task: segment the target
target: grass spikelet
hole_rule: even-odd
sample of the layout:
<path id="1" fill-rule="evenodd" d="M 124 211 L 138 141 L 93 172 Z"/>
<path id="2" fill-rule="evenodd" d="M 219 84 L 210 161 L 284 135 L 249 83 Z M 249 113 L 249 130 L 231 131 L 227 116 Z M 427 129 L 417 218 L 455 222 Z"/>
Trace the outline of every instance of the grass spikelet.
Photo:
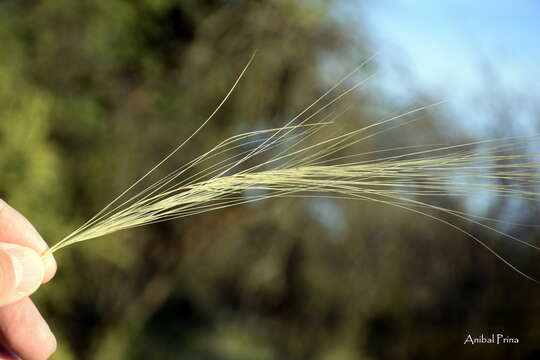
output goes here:
<path id="1" fill-rule="evenodd" d="M 452 219 L 464 219 L 536 250 L 540 248 L 503 232 L 485 222 L 505 222 L 437 206 L 437 197 L 457 197 L 484 196 L 490 198 L 511 198 L 537 202 L 539 178 L 536 171 L 539 154 L 527 153 L 528 146 L 539 137 L 507 138 L 487 140 L 456 145 L 430 145 L 394 148 L 344 156 L 343 151 L 370 138 L 420 120 L 423 111 L 441 103 L 435 103 L 405 111 L 400 114 L 356 130 L 341 132 L 336 120 L 349 109 L 341 106 L 341 101 L 371 78 L 370 76 L 334 95 L 340 87 L 366 64 L 369 59 L 348 74 L 319 98 L 282 127 L 249 132 L 229 138 L 140 191 L 135 193 L 134 188 L 169 159 L 207 124 L 227 100 L 251 63 L 252 57 L 230 90 L 213 112 L 191 136 L 183 142 L 153 168 L 85 224 L 53 246 L 49 251 L 54 252 L 64 247 L 126 229 L 184 217 L 224 208 L 271 198 L 292 197 L 327 197 L 378 202 L 432 218 L 458 230 L 480 244 L 514 270 L 533 281 L 539 282 L 521 271 L 474 235 L 452 223 Z M 196 166 L 205 170 L 186 176 Z"/>

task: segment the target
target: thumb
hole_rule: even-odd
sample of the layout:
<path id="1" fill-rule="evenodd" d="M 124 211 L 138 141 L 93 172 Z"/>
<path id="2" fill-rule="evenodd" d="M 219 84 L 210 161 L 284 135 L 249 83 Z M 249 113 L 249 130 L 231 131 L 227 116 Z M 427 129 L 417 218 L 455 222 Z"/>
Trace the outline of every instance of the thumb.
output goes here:
<path id="1" fill-rule="evenodd" d="M 0 243 L 0 306 L 14 302 L 33 293 L 43 281 L 45 270 L 44 263 L 38 252 L 28 247 L 7 243 Z"/>

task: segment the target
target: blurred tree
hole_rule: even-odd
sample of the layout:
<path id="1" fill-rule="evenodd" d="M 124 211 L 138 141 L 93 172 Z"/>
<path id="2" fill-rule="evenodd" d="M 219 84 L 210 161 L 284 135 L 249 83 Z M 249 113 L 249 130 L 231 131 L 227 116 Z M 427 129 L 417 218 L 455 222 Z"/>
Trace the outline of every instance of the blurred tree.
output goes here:
<path id="1" fill-rule="evenodd" d="M 466 348 L 459 348 L 467 331 L 480 333 L 486 324 L 507 326 L 532 344 L 540 340 L 540 334 L 525 320 L 539 315 L 532 299 L 537 292 L 462 235 L 441 223 L 402 210 L 365 202 L 279 200 L 233 208 L 126 232 L 60 251 L 58 277 L 36 295 L 59 339 L 59 359 L 135 359 L 139 358 L 234 359 L 383 359 L 445 357 L 478 358 Z M 49 241 L 56 241 L 96 212 L 194 131 L 217 104 L 255 48 L 261 49 L 255 63 L 231 100 L 199 136 L 175 158 L 175 164 L 181 164 L 230 135 L 247 130 L 283 124 L 319 96 L 328 86 L 324 65 L 354 63 L 368 55 L 360 39 L 352 47 L 346 31 L 332 15 L 333 2 L 320 1 L 126 0 L 44 1 L 29 0 L 0 4 L 0 42 L 4 45 L 0 65 L 0 195 L 27 214 Z M 357 150 L 443 141 L 444 137 L 428 116 L 421 126 L 384 134 L 358 146 Z M 390 112 L 389 101 L 355 97 L 356 108 L 343 118 L 344 126 L 356 127 L 378 120 L 380 112 Z M 458 200 L 434 199 L 441 206 L 460 209 L 464 206 Z M 501 310 L 509 299 L 517 320 L 507 320 L 508 312 Z M 476 228 L 470 229 L 483 239 L 495 240 L 492 233 Z M 510 352 L 500 349 L 492 358 L 505 359 Z M 521 261 L 535 263 L 523 254 Z M 171 169 L 157 171 L 157 178 Z M 531 347 L 513 353 L 525 354 Z"/>

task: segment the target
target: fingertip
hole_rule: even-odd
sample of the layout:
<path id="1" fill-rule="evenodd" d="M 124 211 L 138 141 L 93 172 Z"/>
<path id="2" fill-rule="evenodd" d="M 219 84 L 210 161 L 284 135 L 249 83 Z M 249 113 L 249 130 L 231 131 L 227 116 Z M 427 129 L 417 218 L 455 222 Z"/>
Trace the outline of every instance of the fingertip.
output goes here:
<path id="1" fill-rule="evenodd" d="M 39 253 L 43 253 L 48 250 L 48 246 L 37 230 L 34 227 L 23 215 L 4 201 L 0 199 L 0 242 L 5 243 L 11 243 L 29 247 L 32 248 Z"/>
<path id="2" fill-rule="evenodd" d="M 42 282 L 45 274 L 45 267 L 40 255 L 34 250 L 28 247 L 5 243 L 0 243 L 0 267 L 2 271 L 2 275 L 0 278 L 0 304 L 7 304 L 21 299 L 35 292 Z"/>
<path id="3" fill-rule="evenodd" d="M 46 283 L 52 279 L 56 273 L 57 269 L 57 265 L 56 261 L 54 257 L 51 253 L 47 253 L 43 258 L 43 260 L 45 272 L 43 280 L 43 283 Z"/>
<path id="4" fill-rule="evenodd" d="M 27 247 L 34 249 L 38 254 L 46 254 L 49 248 L 41 236 L 28 220 L 6 202 L 0 199 L 0 243 L 9 243 Z M 52 254 L 47 254 L 42 260 L 44 267 L 43 283 L 48 282 L 55 275 L 57 267 L 56 262 Z"/>

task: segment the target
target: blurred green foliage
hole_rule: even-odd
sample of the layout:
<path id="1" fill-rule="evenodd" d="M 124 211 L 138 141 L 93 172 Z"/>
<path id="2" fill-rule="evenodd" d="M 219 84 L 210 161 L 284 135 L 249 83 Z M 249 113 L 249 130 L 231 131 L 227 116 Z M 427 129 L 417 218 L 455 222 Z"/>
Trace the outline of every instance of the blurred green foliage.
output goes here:
<path id="1" fill-rule="evenodd" d="M 277 200 L 215 212 L 113 235 L 61 251 L 56 258 L 60 268 L 55 280 L 38 292 L 35 297 L 59 339 L 58 359 L 322 359 L 478 358 L 489 353 L 494 360 L 529 352 L 540 342 L 540 331 L 533 326 L 540 310 L 533 303 L 539 289 L 501 265 L 463 235 L 439 223 L 399 210 L 366 203 L 327 201 L 324 210 L 317 201 Z M 358 38 L 353 45 L 346 31 L 331 14 L 332 1 L 121 0 L 22 0 L 0 4 L 0 195 L 27 216 L 50 243 L 55 242 L 83 223 L 196 129 L 219 102 L 255 48 L 261 51 L 233 98 L 203 132 L 174 161 L 183 164 L 226 137 L 245 130 L 283 124 L 321 94 L 328 85 L 321 71 L 321 62 L 351 65 L 368 56 Z M 471 350 L 461 346 L 467 333 L 482 333 L 488 328 L 521 337 L 525 347 Z M 367 148 L 428 138 L 432 144 L 443 139 L 428 118 L 421 129 L 413 127 L 363 145 Z M 375 121 L 378 113 L 391 111 L 390 103 L 365 97 L 354 99 L 359 108 L 348 115 L 354 126 Z M 467 228 L 487 241 L 497 240 L 485 230 Z M 521 265 L 535 264 L 528 254 L 518 253 Z M 326 210 L 335 214 L 329 225 L 320 219 Z M 441 205 L 459 208 L 463 205 L 440 199 Z M 501 212 L 505 204 L 498 203 L 491 213 Z M 532 240 L 533 232 L 519 235 Z M 512 257 L 513 248 L 504 248 Z"/>

